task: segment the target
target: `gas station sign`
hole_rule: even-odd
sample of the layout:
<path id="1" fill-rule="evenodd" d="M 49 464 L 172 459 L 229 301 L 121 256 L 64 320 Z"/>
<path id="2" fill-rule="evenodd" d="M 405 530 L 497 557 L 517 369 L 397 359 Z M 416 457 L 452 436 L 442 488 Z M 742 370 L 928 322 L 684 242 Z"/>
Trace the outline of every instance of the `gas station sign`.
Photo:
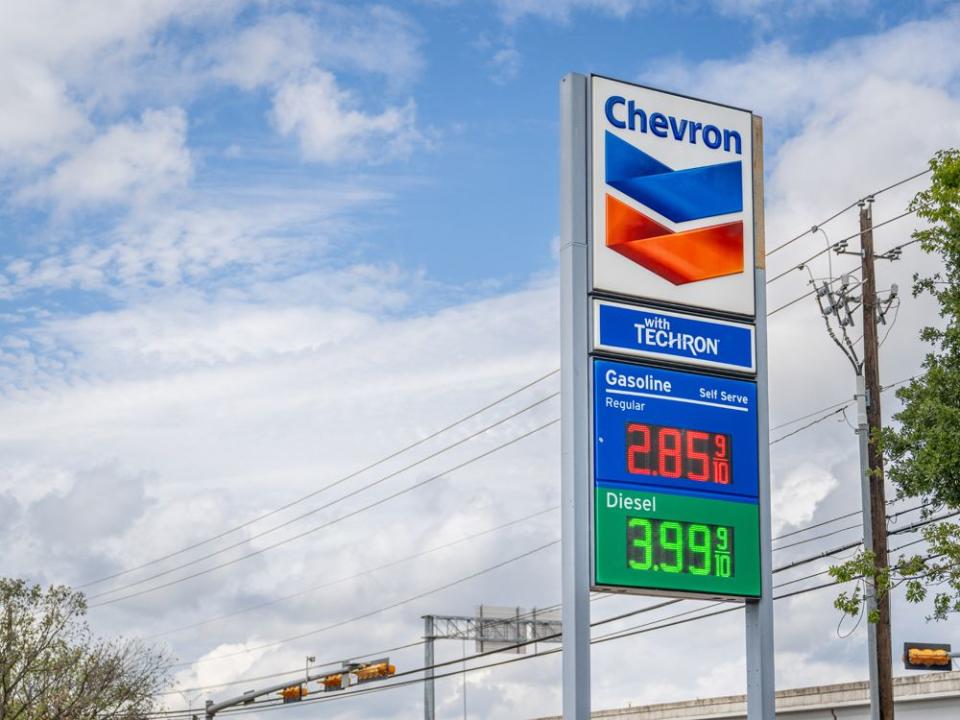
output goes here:
<path id="1" fill-rule="evenodd" d="M 589 346 L 592 526 L 592 588 L 596 590 L 693 596 L 757 598 L 761 595 L 755 272 L 756 249 L 753 236 L 752 113 L 595 76 L 590 81 L 588 146 L 591 154 L 589 192 Z"/>
<path id="2" fill-rule="evenodd" d="M 743 600 L 745 607 L 749 717 L 774 717 L 773 641 L 762 166 L 762 120 L 748 111 L 595 75 L 569 74 L 561 82 L 561 348 L 561 468 L 563 547 L 564 718 L 590 718 L 590 591 Z"/>
<path id="3" fill-rule="evenodd" d="M 759 560 L 756 382 L 594 359 L 594 434 L 595 584 L 606 589 L 634 588 L 677 593 L 702 593 L 727 596 L 758 596 L 760 587 Z"/>

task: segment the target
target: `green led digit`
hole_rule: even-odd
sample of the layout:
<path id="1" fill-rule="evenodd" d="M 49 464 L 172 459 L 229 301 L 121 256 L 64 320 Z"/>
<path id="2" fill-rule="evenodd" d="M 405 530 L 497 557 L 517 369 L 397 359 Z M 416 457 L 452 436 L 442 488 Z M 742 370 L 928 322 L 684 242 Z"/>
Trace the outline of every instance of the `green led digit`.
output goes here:
<path id="1" fill-rule="evenodd" d="M 717 543 L 717 552 L 729 552 L 728 529 L 725 527 L 716 527 Z"/>
<path id="2" fill-rule="evenodd" d="M 711 574 L 711 556 L 710 529 L 706 525 L 698 524 L 691 524 L 688 529 L 687 540 L 691 562 L 687 570 L 694 575 L 703 576 Z M 701 559 L 699 565 L 693 562 L 698 554 Z"/>
<path id="3" fill-rule="evenodd" d="M 729 578 L 731 575 L 731 556 L 727 553 L 717 553 L 716 558 L 716 573 L 718 577 Z"/>
<path id="4" fill-rule="evenodd" d="M 652 526 L 649 520 L 642 518 L 629 518 L 628 523 L 628 566 L 634 570 L 649 570 L 652 565 Z"/>
<path id="5" fill-rule="evenodd" d="M 680 573 L 683 569 L 682 565 L 683 549 L 683 535 L 680 523 L 669 521 L 663 521 L 660 526 L 659 539 L 661 549 L 674 553 L 674 561 L 672 565 L 666 562 L 661 562 L 659 568 L 665 572 L 670 573 Z M 668 536 L 672 533 L 672 539 Z"/>

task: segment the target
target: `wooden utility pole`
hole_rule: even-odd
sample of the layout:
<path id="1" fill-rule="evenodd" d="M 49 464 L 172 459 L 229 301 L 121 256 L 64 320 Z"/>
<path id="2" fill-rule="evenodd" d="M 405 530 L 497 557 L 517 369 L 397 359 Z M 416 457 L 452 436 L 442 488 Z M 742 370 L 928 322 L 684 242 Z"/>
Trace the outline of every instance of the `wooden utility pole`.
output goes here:
<path id="1" fill-rule="evenodd" d="M 882 455 L 874 436 L 882 427 L 881 404 L 881 388 L 879 380 L 879 346 L 877 330 L 877 301 L 872 224 L 872 196 L 860 205 L 859 219 L 861 236 L 863 342 L 864 346 L 863 376 L 866 400 L 866 415 L 868 434 L 867 454 L 869 475 L 869 518 L 865 517 L 865 524 L 869 521 L 872 538 L 872 548 L 878 573 L 884 573 L 888 567 L 888 552 L 886 518 L 886 505 Z M 872 713 L 880 720 L 894 720 L 890 603 L 888 592 L 875 598 L 878 620 L 875 626 L 875 652 L 871 652 L 871 663 L 875 665 L 876 691 L 877 707 Z M 868 582 L 868 592 L 874 587 Z"/>

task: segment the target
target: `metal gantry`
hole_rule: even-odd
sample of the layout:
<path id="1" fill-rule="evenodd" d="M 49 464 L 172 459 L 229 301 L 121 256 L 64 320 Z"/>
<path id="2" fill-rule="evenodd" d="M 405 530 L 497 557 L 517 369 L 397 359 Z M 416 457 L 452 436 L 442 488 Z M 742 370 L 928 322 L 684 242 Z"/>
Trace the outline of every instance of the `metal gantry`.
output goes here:
<path id="1" fill-rule="evenodd" d="M 562 624 L 559 610 L 524 610 L 518 607 L 480 606 L 475 616 L 441 615 L 424 615 L 424 720 L 434 720 L 435 714 L 434 663 L 434 641 L 442 639 L 475 641 L 477 652 L 504 652 L 525 653 L 527 647 L 538 642 L 561 643 Z"/>

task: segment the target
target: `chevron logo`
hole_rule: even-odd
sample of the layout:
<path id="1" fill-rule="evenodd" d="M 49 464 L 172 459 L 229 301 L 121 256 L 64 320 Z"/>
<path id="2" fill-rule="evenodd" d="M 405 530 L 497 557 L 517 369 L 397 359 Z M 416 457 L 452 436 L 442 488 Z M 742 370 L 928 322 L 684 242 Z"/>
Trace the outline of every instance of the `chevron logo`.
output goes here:
<path id="1" fill-rule="evenodd" d="M 606 246 L 677 285 L 744 272 L 743 223 L 739 221 L 686 230 L 673 230 L 607 193 L 606 198 Z M 742 180 L 742 163 L 738 161 L 681 170 L 674 170 L 608 131 L 605 138 L 606 183 L 634 201 L 676 224 L 743 211 Z"/>

